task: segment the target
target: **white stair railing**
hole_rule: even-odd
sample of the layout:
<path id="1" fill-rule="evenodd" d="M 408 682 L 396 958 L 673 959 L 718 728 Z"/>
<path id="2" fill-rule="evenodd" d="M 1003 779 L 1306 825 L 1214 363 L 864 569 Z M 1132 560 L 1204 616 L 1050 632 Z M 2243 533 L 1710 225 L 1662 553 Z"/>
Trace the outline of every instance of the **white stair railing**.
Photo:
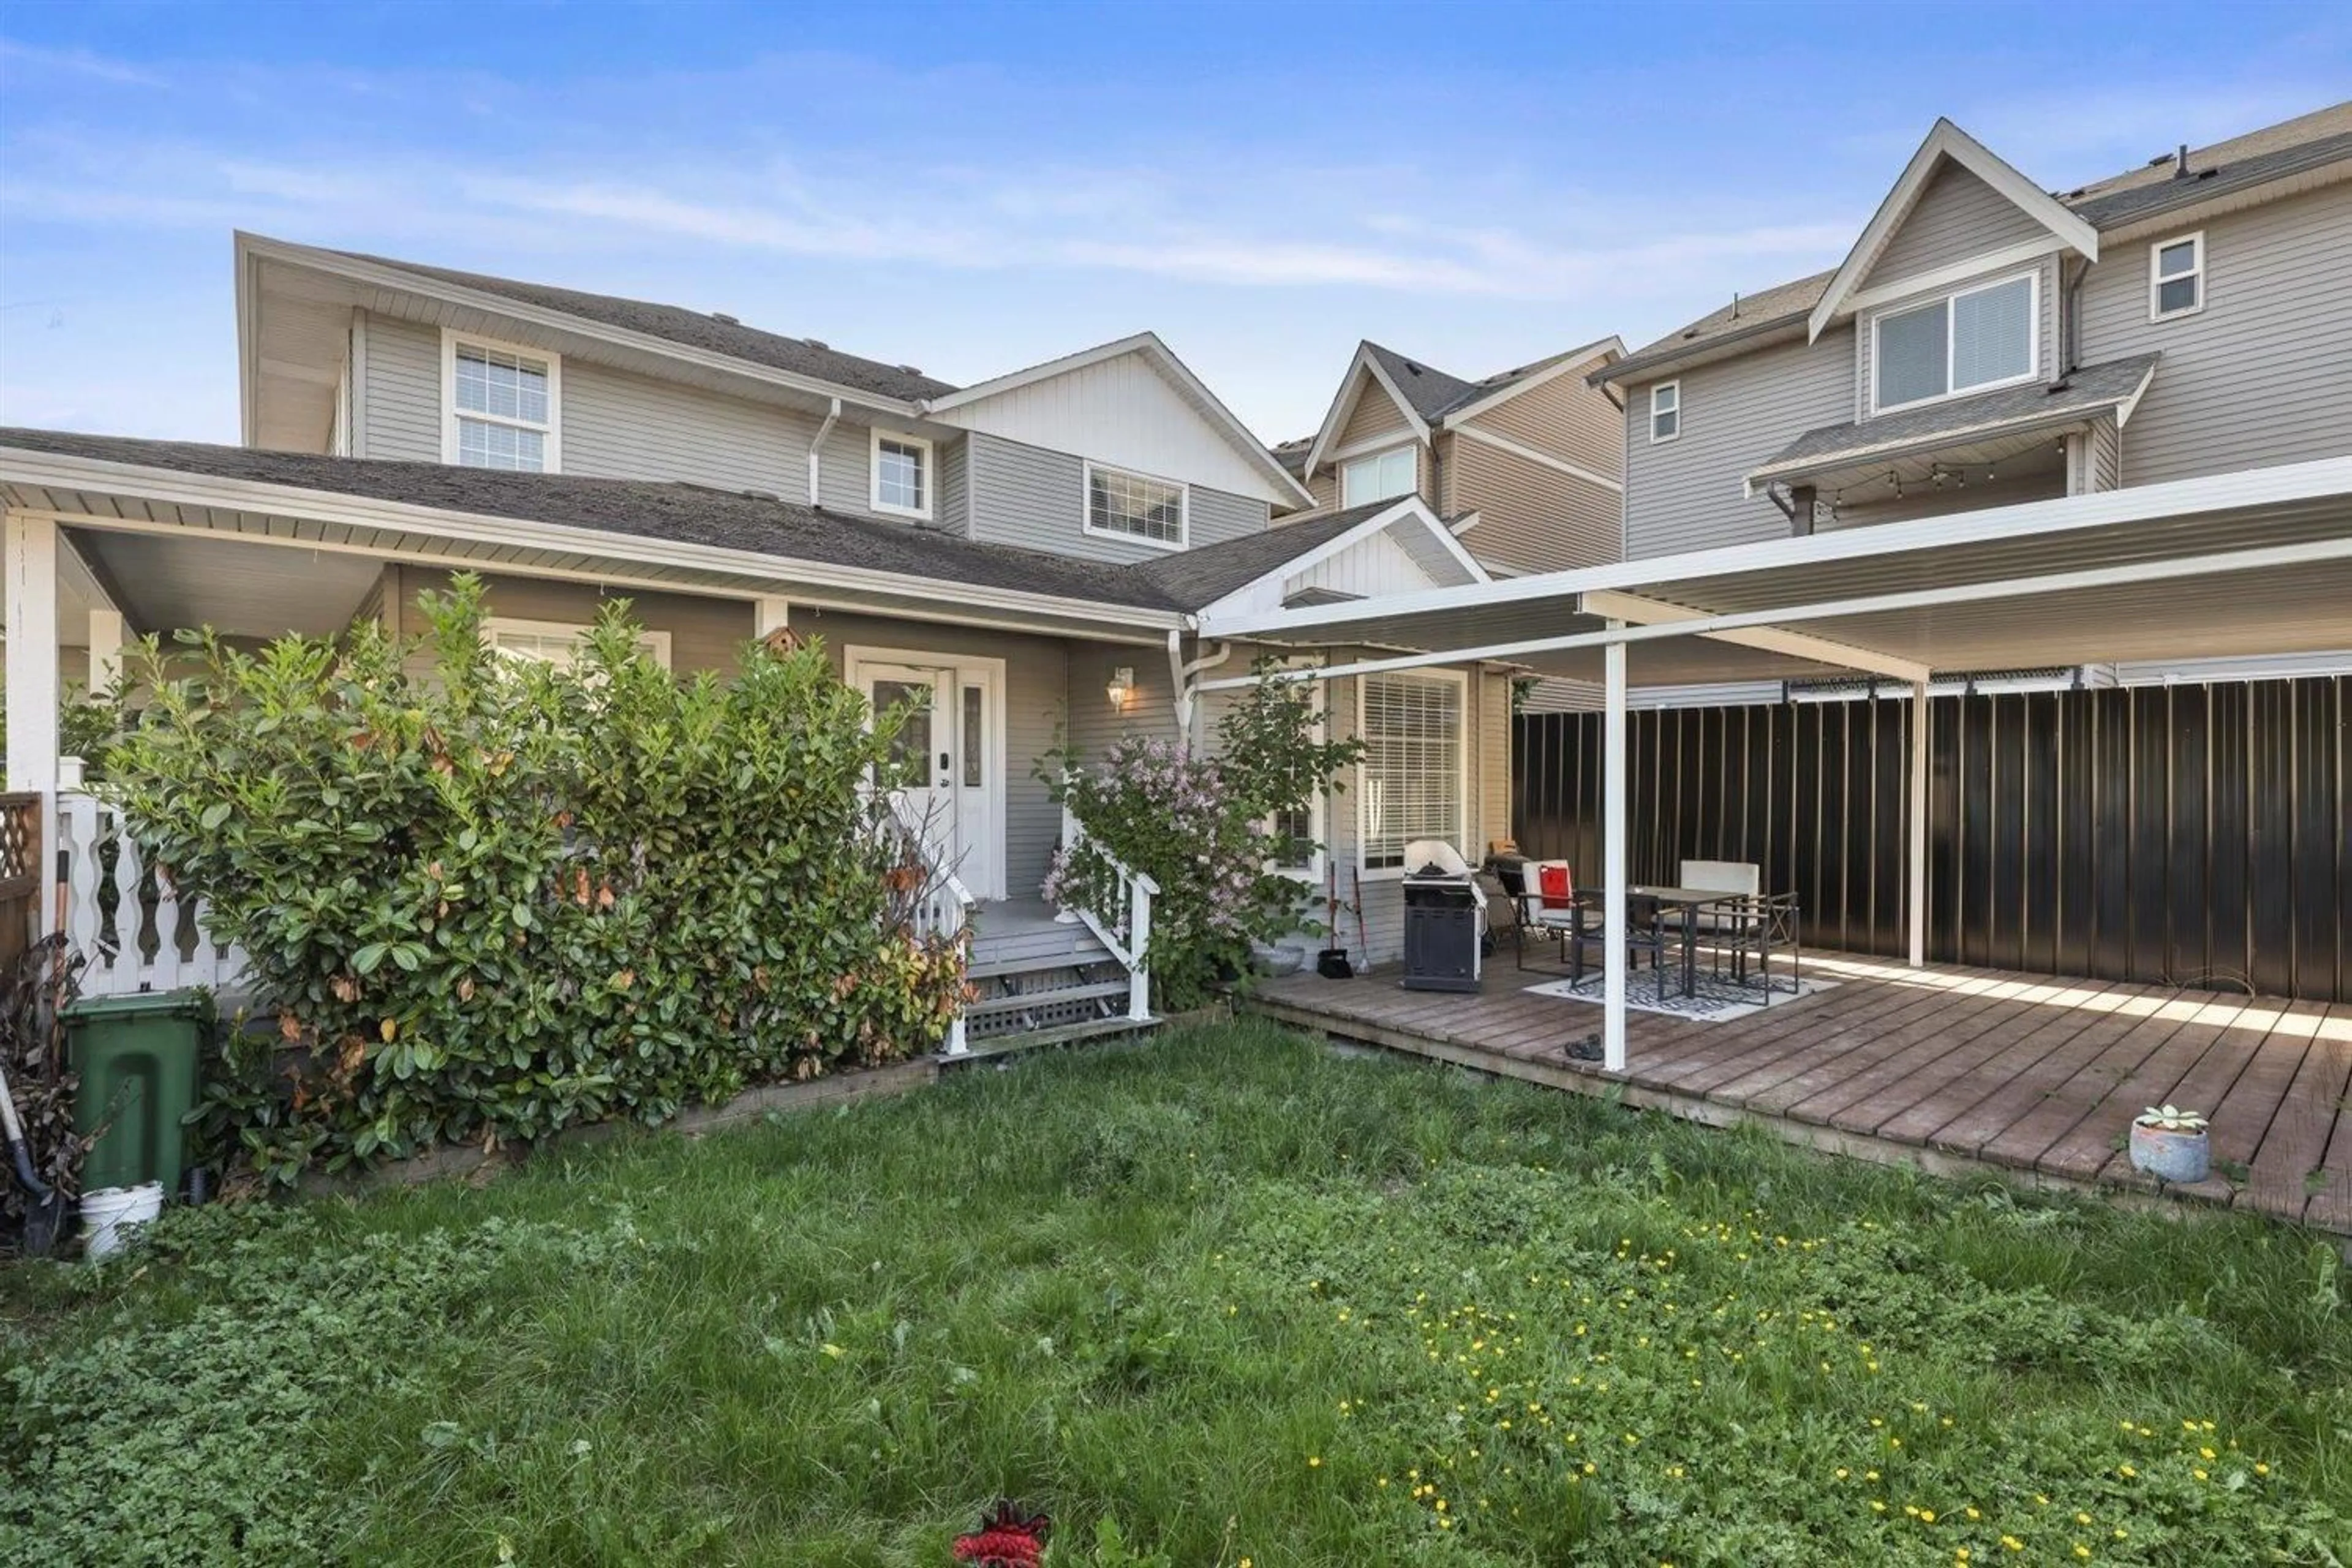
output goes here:
<path id="1" fill-rule="evenodd" d="M 249 965 L 243 951 L 217 943 L 206 931 L 206 905 L 201 899 L 183 900 L 168 876 L 146 866 L 136 840 L 124 830 L 119 809 L 85 793 L 61 790 L 57 798 L 58 829 L 66 861 L 65 934 L 71 951 L 84 961 L 79 985 L 84 994 L 109 995 L 200 985 L 220 990 L 246 982 Z"/>
<path id="2" fill-rule="evenodd" d="M 1153 897 L 1160 890 L 1154 879 L 1124 864 L 1096 841 L 1093 847 L 1115 874 L 1116 892 L 1109 901 L 1114 909 L 1108 921 L 1103 913 L 1076 905 L 1070 908 L 1129 973 L 1129 994 L 1127 1016 L 1136 1022 L 1150 1021 L 1150 953 Z M 1063 813 L 1063 843 L 1066 855 L 1090 840 L 1077 816 L 1066 806 Z"/>
<path id="3" fill-rule="evenodd" d="M 927 881 L 915 910 L 914 927 L 917 936 L 927 943 L 935 938 L 955 938 L 969 931 L 977 901 L 955 874 L 931 867 L 926 855 Z M 966 1004 L 960 1000 L 941 1050 L 945 1056 L 957 1057 L 968 1054 Z"/>

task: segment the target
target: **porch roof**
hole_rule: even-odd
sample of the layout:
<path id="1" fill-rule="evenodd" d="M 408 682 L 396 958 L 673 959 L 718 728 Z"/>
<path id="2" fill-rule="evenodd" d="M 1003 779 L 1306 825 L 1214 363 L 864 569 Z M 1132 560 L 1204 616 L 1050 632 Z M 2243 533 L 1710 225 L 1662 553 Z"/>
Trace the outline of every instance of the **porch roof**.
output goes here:
<path id="1" fill-rule="evenodd" d="M 1639 644 L 1629 664 L 1634 684 L 1670 685 L 1862 670 L 1910 680 L 1941 670 L 2329 650 L 2352 646 L 2352 458 L 2334 458 L 1379 599 L 1201 617 L 1202 636 L 1399 650 L 1334 668 L 1342 671 L 1489 658 L 1588 681 L 1600 678 L 1607 642 Z"/>

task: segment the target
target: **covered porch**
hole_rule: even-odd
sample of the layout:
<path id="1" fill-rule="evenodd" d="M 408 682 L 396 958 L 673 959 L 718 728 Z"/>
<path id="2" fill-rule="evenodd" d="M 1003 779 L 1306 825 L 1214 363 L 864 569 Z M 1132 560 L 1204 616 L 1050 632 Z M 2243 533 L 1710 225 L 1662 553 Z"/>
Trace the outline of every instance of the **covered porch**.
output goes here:
<path id="1" fill-rule="evenodd" d="M 2328 460 L 2016 505 L 1370 602 L 1204 619 L 1203 633 L 1304 643 L 1341 641 L 1398 651 L 1277 679 L 1312 679 L 1475 658 L 1511 661 L 1538 673 L 1598 682 L 1605 694 L 1597 864 L 1577 868 L 1579 885 L 1604 889 L 1606 929 L 1625 931 L 1631 819 L 1645 809 L 1630 779 L 1626 711 L 1633 686 L 1854 677 L 1906 689 L 1916 710 L 1942 673 L 2133 660 L 2318 652 L 2352 646 L 2352 460 Z M 1927 971 L 1928 726 L 1913 722 L 1901 760 L 1905 853 L 1895 897 L 1905 916 L 1910 969 Z M 1610 943 L 1599 1026 L 1605 1072 L 1623 1078 L 1643 1070 L 1628 1023 L 1626 952 Z"/>

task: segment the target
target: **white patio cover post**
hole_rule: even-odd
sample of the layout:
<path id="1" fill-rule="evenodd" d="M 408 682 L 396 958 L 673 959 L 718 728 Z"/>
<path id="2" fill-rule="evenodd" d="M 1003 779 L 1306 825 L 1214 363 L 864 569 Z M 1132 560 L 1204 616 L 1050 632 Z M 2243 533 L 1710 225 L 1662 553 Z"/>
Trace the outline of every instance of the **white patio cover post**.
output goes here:
<path id="1" fill-rule="evenodd" d="M 127 620 L 121 610 L 100 606 L 89 610 L 88 653 L 88 689 L 90 693 L 112 693 L 120 679 Z"/>
<path id="2" fill-rule="evenodd" d="M 6 755 L 5 785 L 10 792 L 37 792 L 41 796 L 39 831 L 43 852 L 37 914 L 42 931 L 48 931 L 54 904 L 49 889 L 58 837 L 57 766 L 60 740 L 58 583 L 58 526 L 54 520 L 9 511 L 0 522 L 0 575 L 7 637 L 5 669 Z"/>
<path id="3" fill-rule="evenodd" d="M 1908 963 L 1912 968 L 1925 967 L 1927 917 L 1927 885 L 1930 708 L 1927 682 L 1915 681 L 1912 693 L 1909 773 L 1907 784 L 1907 889 Z"/>
<path id="4" fill-rule="evenodd" d="M 1603 763 L 1603 793 L 1604 963 L 1603 1067 L 1611 1072 L 1622 1072 L 1626 1066 L 1627 948 L 1625 942 L 1627 856 L 1627 644 L 1622 640 L 1610 640 L 1604 647 L 1605 697 Z M 1622 620 L 1607 623 L 1612 632 L 1623 629 Z"/>

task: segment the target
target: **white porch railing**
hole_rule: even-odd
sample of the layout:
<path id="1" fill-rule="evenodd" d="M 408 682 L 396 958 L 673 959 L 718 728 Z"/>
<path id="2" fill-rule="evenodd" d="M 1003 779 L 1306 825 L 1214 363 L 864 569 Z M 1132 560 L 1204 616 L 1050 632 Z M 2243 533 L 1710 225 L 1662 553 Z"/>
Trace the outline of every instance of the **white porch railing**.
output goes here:
<path id="1" fill-rule="evenodd" d="M 1113 870 L 1117 882 L 1113 913 L 1108 922 L 1100 912 L 1076 906 L 1070 908 L 1129 973 L 1129 1019 L 1139 1022 L 1150 1020 L 1150 951 L 1153 897 L 1160 890 L 1150 876 L 1128 867 L 1097 843 L 1096 849 Z M 1063 844 L 1066 854 L 1088 840 L 1083 825 L 1066 806 L 1063 813 Z"/>
<path id="2" fill-rule="evenodd" d="M 79 985 L 84 995 L 110 995 L 200 985 L 219 989 L 236 986 L 245 981 L 248 965 L 243 951 L 215 942 L 205 928 L 205 903 L 200 899 L 182 900 L 167 876 L 144 865 L 137 842 L 124 831 L 118 808 L 79 791 L 60 791 L 57 797 L 58 836 L 65 858 L 64 931 L 71 950 L 84 960 Z"/>
<path id="3" fill-rule="evenodd" d="M 952 937 L 969 931 L 977 901 L 953 872 L 940 870 L 926 864 L 929 878 L 915 910 L 914 926 L 917 936 L 927 942 L 936 937 Z M 966 1007 L 960 1002 L 941 1052 L 950 1057 L 962 1056 L 968 1052 Z"/>

